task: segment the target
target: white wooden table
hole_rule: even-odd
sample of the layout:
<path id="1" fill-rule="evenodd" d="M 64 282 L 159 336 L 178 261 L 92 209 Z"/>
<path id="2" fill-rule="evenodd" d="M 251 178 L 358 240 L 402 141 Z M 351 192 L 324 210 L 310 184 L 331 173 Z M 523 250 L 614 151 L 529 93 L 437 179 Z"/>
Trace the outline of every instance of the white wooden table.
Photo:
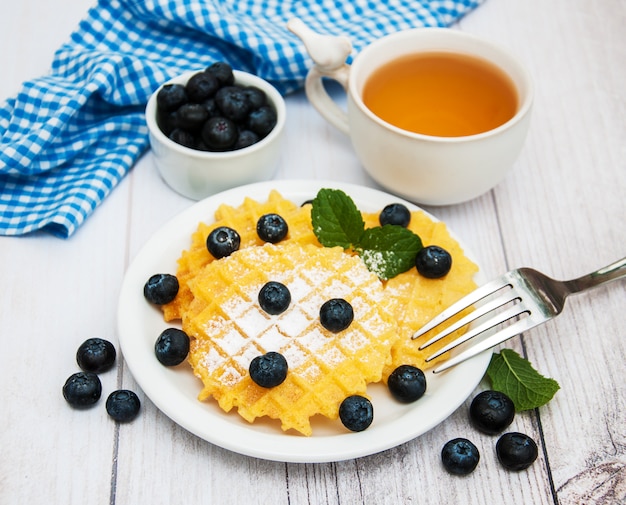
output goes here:
<path id="1" fill-rule="evenodd" d="M 527 433 L 540 443 L 540 457 L 528 471 L 511 474 L 500 467 L 493 452 L 494 439 L 469 429 L 466 404 L 433 430 L 403 446 L 360 459 L 326 464 L 291 464 L 258 460 L 230 452 L 199 439 L 170 421 L 144 396 L 120 358 L 116 369 L 102 376 L 105 391 L 123 387 L 137 390 L 143 402 L 142 415 L 131 424 L 118 426 L 99 408 L 76 412 L 61 397 L 61 385 L 76 368 L 74 357 L 77 346 L 88 337 L 100 336 L 116 343 L 116 299 L 126 268 L 144 242 L 170 218 L 193 203 L 169 190 L 155 172 L 149 152 L 72 238 L 66 241 L 43 235 L 0 239 L 1 321 L 0 382 L 0 504 L 158 504 L 162 503 L 393 504 L 403 503 L 544 504 L 626 504 L 626 285 L 622 281 L 570 300 L 565 315 L 506 344 L 525 354 L 540 372 L 559 381 L 561 389 L 547 406 L 517 416 L 512 428 Z M 477 255 L 488 278 L 514 267 L 532 266 L 558 278 L 576 277 L 626 255 L 626 3 L 622 0 L 489 0 L 459 23 L 460 29 L 493 39 L 518 54 L 529 67 L 536 83 L 536 106 L 527 143 L 511 174 L 495 190 L 467 204 L 429 210 L 448 222 Z M 2 0 L 0 7 L 0 98 L 11 96 L 22 81 L 45 73 L 55 50 L 73 30 L 90 5 L 90 0 Z M 287 142 L 276 179 L 321 178 L 375 186 L 359 167 L 347 139 L 326 124 L 300 94 L 288 97 Z M 443 471 L 439 457 L 444 442 L 465 435 L 481 448 L 482 458 L 476 471 L 463 479 Z"/>

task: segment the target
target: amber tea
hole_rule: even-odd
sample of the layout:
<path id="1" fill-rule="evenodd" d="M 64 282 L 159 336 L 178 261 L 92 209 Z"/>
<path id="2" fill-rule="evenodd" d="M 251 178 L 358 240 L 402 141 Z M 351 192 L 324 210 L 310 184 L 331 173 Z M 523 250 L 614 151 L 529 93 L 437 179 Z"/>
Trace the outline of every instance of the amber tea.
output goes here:
<path id="1" fill-rule="evenodd" d="M 403 56 L 380 67 L 368 78 L 363 91 L 363 103 L 375 114 L 385 121 L 402 129 L 431 136 L 453 137 L 473 135 L 491 130 L 505 123 L 517 113 L 518 101 L 516 89 L 510 77 L 492 63 L 472 56 L 442 52 L 433 52 Z"/>

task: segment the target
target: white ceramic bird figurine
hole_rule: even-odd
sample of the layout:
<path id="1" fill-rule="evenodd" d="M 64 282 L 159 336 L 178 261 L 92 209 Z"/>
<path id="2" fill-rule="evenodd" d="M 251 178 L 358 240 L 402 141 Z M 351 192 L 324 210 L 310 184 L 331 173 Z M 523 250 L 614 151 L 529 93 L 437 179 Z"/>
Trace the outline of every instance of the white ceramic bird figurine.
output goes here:
<path id="1" fill-rule="evenodd" d="M 347 58 L 352 51 L 352 45 L 349 39 L 345 36 L 337 36 L 320 34 L 312 30 L 307 26 L 298 18 L 293 18 L 287 24 L 287 28 L 302 40 L 306 48 L 308 53 L 320 71 L 325 72 L 332 71 L 344 65 Z"/>

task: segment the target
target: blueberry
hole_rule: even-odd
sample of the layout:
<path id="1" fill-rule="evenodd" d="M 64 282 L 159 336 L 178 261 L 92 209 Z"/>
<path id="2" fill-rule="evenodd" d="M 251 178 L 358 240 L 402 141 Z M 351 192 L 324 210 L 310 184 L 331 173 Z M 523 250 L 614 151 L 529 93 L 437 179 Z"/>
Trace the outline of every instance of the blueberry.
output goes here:
<path id="1" fill-rule="evenodd" d="M 291 301 L 291 296 L 289 290 L 284 284 L 274 281 L 270 281 L 263 286 L 259 292 L 258 299 L 260 305 L 263 310 L 269 314 L 273 315 L 277 315 L 285 311 L 288 307 Z"/>
<path id="2" fill-rule="evenodd" d="M 263 241 L 273 243 L 279 242 L 285 238 L 288 232 L 288 227 L 287 223 L 283 217 L 274 213 L 262 215 L 257 222 L 256 230 L 258 235 Z"/>
<path id="3" fill-rule="evenodd" d="M 496 452 L 498 459 L 502 466 L 509 470 L 518 471 L 528 468 L 538 458 L 538 447 L 534 440 L 524 433 L 512 432 L 503 434 L 496 443 Z"/>
<path id="4" fill-rule="evenodd" d="M 206 72 L 198 72 L 190 78 L 186 85 L 186 91 L 190 100 L 199 103 L 213 96 L 220 87 L 220 82 L 214 74 Z"/>
<path id="5" fill-rule="evenodd" d="M 444 249 L 438 246 L 432 245 L 423 248 L 416 254 L 416 268 L 421 275 L 427 278 L 440 278 L 444 276 L 450 271 L 452 263 L 452 259 L 449 253 Z"/>
<path id="6" fill-rule="evenodd" d="M 168 138 L 178 144 L 188 148 L 195 149 L 197 142 L 195 136 L 191 133 L 185 130 L 179 128 L 175 128 L 169 133 Z"/>
<path id="7" fill-rule="evenodd" d="M 178 119 L 176 110 L 174 112 L 157 110 L 156 118 L 159 128 L 169 139 L 171 134 L 178 126 Z"/>
<path id="8" fill-rule="evenodd" d="M 151 276 L 144 286 L 144 297 L 150 302 L 154 304 L 161 305 L 171 302 L 177 295 L 179 288 L 179 284 L 178 280 L 174 275 L 160 273 Z"/>
<path id="9" fill-rule="evenodd" d="M 384 207 L 379 216 L 379 221 L 382 227 L 383 225 L 388 224 L 398 225 L 406 228 L 410 222 L 411 216 L 409 209 L 405 205 L 398 203 L 393 203 Z"/>
<path id="10" fill-rule="evenodd" d="M 215 116 L 208 119 L 205 123 L 202 129 L 201 134 L 202 139 L 211 150 L 218 151 L 222 151 L 227 150 L 233 146 L 236 142 L 238 133 L 237 128 L 234 122 L 224 117 Z"/>
<path id="11" fill-rule="evenodd" d="M 133 391 L 127 390 L 118 390 L 111 393 L 108 397 L 106 403 L 106 410 L 110 417 L 119 422 L 128 422 L 137 417 L 140 409 L 140 401 L 137 395 Z"/>
<path id="12" fill-rule="evenodd" d="M 242 88 L 248 99 L 252 109 L 257 109 L 266 104 L 267 99 L 265 94 L 263 90 L 254 86 L 250 86 Z"/>
<path id="13" fill-rule="evenodd" d="M 180 84 L 166 84 L 161 88 L 157 94 L 157 107 L 162 111 L 172 111 L 177 109 L 183 104 L 188 102 L 187 94 L 184 86 Z"/>
<path id="14" fill-rule="evenodd" d="M 249 98 L 240 86 L 226 86 L 219 89 L 214 97 L 218 108 L 222 112 L 223 116 L 235 122 L 243 121 L 248 115 L 251 109 Z"/>
<path id="15" fill-rule="evenodd" d="M 66 381 L 62 389 L 63 395 L 67 402 L 74 407 L 78 408 L 91 406 L 97 402 L 101 396 L 102 388 L 101 382 L 99 378 L 95 373 L 89 372 L 78 372 L 70 376 Z"/>
<path id="16" fill-rule="evenodd" d="M 283 355 L 277 352 L 269 352 L 263 355 L 255 357 L 251 362 L 249 368 L 249 372 L 252 380 L 261 387 L 270 388 L 278 386 L 285 380 L 288 369 L 288 365 L 286 360 Z"/>
<path id="17" fill-rule="evenodd" d="M 233 147 L 234 150 L 240 149 L 251 146 L 259 141 L 260 137 L 255 133 L 249 130 L 240 131 L 236 142 Z"/>
<path id="18" fill-rule="evenodd" d="M 487 434 L 493 435 L 502 431 L 512 423 L 515 415 L 515 407 L 513 401 L 505 394 L 498 391 L 487 390 L 481 392 L 472 400 L 469 411 L 470 421 L 476 429 Z"/>
<path id="19" fill-rule="evenodd" d="M 246 124 L 248 128 L 258 134 L 259 136 L 264 137 L 269 134 L 276 124 L 277 120 L 276 114 L 273 108 L 268 105 L 265 105 L 249 113 Z"/>
<path id="20" fill-rule="evenodd" d="M 389 376 L 388 381 L 388 387 L 393 397 L 403 403 L 410 403 L 415 401 L 423 396 L 426 390 L 426 377 L 422 370 L 410 365 L 401 365 L 394 370 Z"/>
<path id="21" fill-rule="evenodd" d="M 159 362 L 165 366 L 174 366 L 178 365 L 184 361 L 189 353 L 190 345 L 190 340 L 187 334 L 182 330 L 175 328 L 167 328 L 160 334 L 155 343 L 155 354 Z"/>
<path id="22" fill-rule="evenodd" d="M 178 126 L 185 130 L 200 130 L 209 117 L 209 112 L 202 104 L 192 103 L 188 103 L 181 106 L 176 113 Z"/>
<path id="23" fill-rule="evenodd" d="M 241 240 L 239 234 L 234 229 L 224 226 L 220 226 L 211 231 L 207 238 L 206 243 L 208 251 L 217 259 L 218 259 L 228 256 L 239 249 Z"/>
<path id="24" fill-rule="evenodd" d="M 220 115 L 219 109 L 218 109 L 214 98 L 210 98 L 208 99 L 203 101 L 202 104 L 203 106 L 207 111 L 209 119 L 211 117 L 215 117 Z"/>
<path id="25" fill-rule="evenodd" d="M 232 68 L 228 63 L 224 62 L 215 62 L 208 67 L 205 71 L 210 74 L 214 75 L 222 86 L 231 85 L 234 83 L 234 74 Z"/>
<path id="26" fill-rule="evenodd" d="M 112 343 L 106 340 L 97 337 L 88 339 L 79 346 L 76 355 L 76 360 L 79 366 L 83 371 L 95 373 L 101 373 L 107 371 L 112 368 L 116 358 L 116 350 Z"/>
<path id="27" fill-rule="evenodd" d="M 337 333 L 349 327 L 353 320 L 354 314 L 352 306 L 345 300 L 340 298 L 337 298 L 326 301 L 320 308 L 320 321 L 323 327 L 332 332 Z"/>
<path id="28" fill-rule="evenodd" d="M 446 443 L 443 448 L 441 454 L 441 458 L 444 468 L 450 473 L 457 475 L 466 475 L 472 472 L 478 464 L 480 457 L 477 447 L 470 441 L 464 438 L 456 438 Z"/>
<path id="29" fill-rule="evenodd" d="M 346 428 L 351 431 L 358 432 L 363 431 L 369 427 L 373 420 L 373 407 L 371 401 L 364 397 L 359 395 L 352 395 L 344 399 L 339 408 L 339 416 L 341 421 Z"/>

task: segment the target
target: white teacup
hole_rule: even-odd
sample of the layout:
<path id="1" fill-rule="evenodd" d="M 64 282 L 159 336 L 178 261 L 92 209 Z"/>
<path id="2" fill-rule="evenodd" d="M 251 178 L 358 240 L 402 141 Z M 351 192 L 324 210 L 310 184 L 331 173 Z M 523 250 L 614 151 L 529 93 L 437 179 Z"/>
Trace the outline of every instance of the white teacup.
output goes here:
<path id="1" fill-rule="evenodd" d="M 377 40 L 356 55 L 352 64 L 348 65 L 345 60 L 353 49 L 348 38 L 321 35 L 310 30 L 298 19 L 289 21 L 288 28 L 302 39 L 315 64 L 308 74 L 305 87 L 308 98 L 325 119 L 350 137 L 358 158 L 371 177 L 382 186 L 402 197 L 426 205 L 444 205 L 460 203 L 474 198 L 491 189 L 503 179 L 520 153 L 528 130 L 533 99 L 533 87 L 528 73 L 517 59 L 492 43 L 472 35 L 448 28 L 418 28 L 395 33 Z M 415 133 L 386 122 L 370 111 L 363 101 L 363 89 L 370 76 L 383 65 L 407 55 L 429 52 L 447 52 L 476 57 L 492 63 L 506 74 L 514 85 L 517 95 L 517 108 L 513 116 L 502 124 L 482 133 L 460 136 L 438 136 Z M 328 94 L 321 80 L 326 77 L 338 81 L 347 92 L 347 111 L 341 108 Z"/>

